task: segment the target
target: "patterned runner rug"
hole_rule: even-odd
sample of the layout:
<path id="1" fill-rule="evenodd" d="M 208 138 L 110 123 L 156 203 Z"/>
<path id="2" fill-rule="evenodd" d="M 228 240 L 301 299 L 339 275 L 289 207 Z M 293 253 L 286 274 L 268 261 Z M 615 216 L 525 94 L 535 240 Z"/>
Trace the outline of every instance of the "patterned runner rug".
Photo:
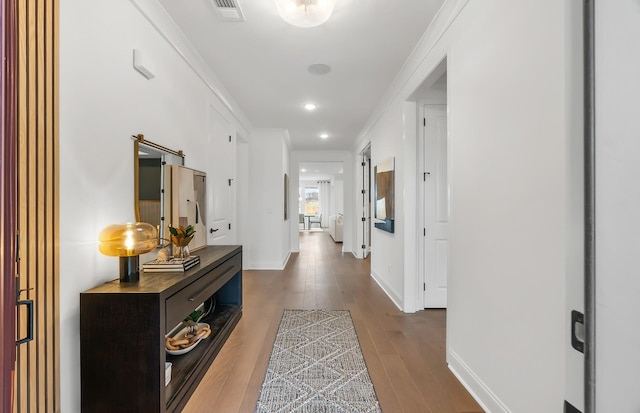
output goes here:
<path id="1" fill-rule="evenodd" d="M 377 398 L 365 364 L 349 311 L 305 310 L 285 310 L 277 334 L 256 408 L 256 413 L 313 412 L 329 412 L 333 413 L 350 412 L 381 412 Z"/>

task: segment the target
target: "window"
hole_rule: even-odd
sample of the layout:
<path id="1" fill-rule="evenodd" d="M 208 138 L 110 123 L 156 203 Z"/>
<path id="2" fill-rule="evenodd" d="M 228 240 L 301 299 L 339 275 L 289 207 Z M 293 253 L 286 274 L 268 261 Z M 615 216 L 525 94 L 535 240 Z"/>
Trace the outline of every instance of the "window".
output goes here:
<path id="1" fill-rule="evenodd" d="M 318 187 L 304 187 L 304 215 L 313 215 L 317 214 L 319 210 L 319 206 Z"/>

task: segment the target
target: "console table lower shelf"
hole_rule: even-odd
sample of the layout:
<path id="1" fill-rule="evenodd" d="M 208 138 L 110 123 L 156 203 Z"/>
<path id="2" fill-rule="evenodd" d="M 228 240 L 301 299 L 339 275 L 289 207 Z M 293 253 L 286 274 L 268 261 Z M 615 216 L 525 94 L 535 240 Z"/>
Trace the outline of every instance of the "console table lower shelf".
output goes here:
<path id="1" fill-rule="evenodd" d="M 209 338 L 201 341 L 198 346 L 188 353 L 181 355 L 166 355 L 166 361 L 172 363 L 171 372 L 171 382 L 166 386 L 165 393 L 167 411 L 180 411 L 184 406 L 204 375 L 237 323 L 241 317 L 241 306 L 217 306 L 212 315 L 200 321 L 210 324 L 211 332 Z"/>

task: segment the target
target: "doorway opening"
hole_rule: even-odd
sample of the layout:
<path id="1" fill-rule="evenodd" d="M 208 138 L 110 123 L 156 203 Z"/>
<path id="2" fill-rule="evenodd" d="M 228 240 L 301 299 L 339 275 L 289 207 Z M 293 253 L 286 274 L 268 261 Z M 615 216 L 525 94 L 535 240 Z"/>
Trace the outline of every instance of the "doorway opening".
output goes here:
<path id="1" fill-rule="evenodd" d="M 422 308 L 447 308 L 447 297 L 448 273 L 450 258 L 449 226 L 450 216 L 450 195 L 449 170 L 450 166 L 448 153 L 449 141 L 447 126 L 447 81 L 446 60 L 445 58 L 427 78 L 417 91 L 418 128 L 417 141 L 418 158 L 417 162 L 418 172 L 418 222 L 419 252 L 418 273 L 422 278 L 423 291 Z"/>
<path id="2" fill-rule="evenodd" d="M 313 162 L 299 162 L 298 198 L 298 224 L 299 232 L 329 232 L 335 242 L 342 242 L 342 218 L 344 214 L 344 164 L 340 161 L 317 161 Z"/>

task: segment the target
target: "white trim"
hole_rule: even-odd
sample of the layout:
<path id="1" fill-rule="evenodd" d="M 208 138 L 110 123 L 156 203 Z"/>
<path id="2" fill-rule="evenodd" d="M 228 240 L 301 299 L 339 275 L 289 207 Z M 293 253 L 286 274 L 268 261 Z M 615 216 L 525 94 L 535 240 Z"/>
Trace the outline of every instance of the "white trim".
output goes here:
<path id="1" fill-rule="evenodd" d="M 284 270 L 292 253 L 289 251 L 284 259 L 281 263 L 271 262 L 257 262 L 247 263 L 246 269 L 251 270 Z"/>
<path id="2" fill-rule="evenodd" d="M 512 413 L 508 408 L 473 371 L 453 350 L 449 350 L 449 362 L 448 367 L 460 382 L 478 403 L 486 413 Z"/>
<path id="3" fill-rule="evenodd" d="M 372 278 L 380 287 L 396 306 L 400 311 L 403 311 L 402 305 L 400 304 L 402 301 L 400 297 L 396 294 L 393 291 L 381 278 L 372 271 L 370 275 Z"/>
<path id="4" fill-rule="evenodd" d="M 433 50 L 460 13 L 464 8 L 469 0 L 447 0 L 440 9 L 408 58 L 394 79 L 356 139 L 354 148 L 362 147 L 362 140 L 367 139 L 368 131 L 378 122 L 381 117 L 404 90 L 409 89 L 407 96 L 415 90 L 418 85 L 413 86 L 409 84 L 415 78 L 419 68 L 430 55 Z"/>
<path id="5" fill-rule="evenodd" d="M 415 101 L 404 101 L 403 106 L 403 146 L 405 171 L 402 184 L 403 190 L 402 194 L 404 207 L 402 213 L 404 223 L 403 240 L 404 245 L 403 252 L 403 312 L 412 313 L 424 309 L 419 294 L 422 290 L 419 283 L 420 279 L 418 272 L 417 259 L 420 253 L 418 249 L 417 236 L 419 232 L 417 210 L 417 197 L 418 155 L 416 149 L 416 145 L 418 138 L 418 120 L 417 105 Z"/>

